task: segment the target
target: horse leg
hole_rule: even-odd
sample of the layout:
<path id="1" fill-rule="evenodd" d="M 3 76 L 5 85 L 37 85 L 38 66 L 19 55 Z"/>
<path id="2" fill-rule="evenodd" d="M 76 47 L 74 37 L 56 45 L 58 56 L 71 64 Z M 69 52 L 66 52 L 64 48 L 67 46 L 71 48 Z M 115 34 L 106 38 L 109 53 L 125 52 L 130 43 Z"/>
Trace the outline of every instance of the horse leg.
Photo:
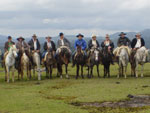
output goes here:
<path id="1" fill-rule="evenodd" d="M 89 67 L 91 68 L 90 77 L 91 79 L 93 76 L 93 66 Z M 81 66 L 81 70 L 82 72 L 82 68 Z"/>
<path id="2" fill-rule="evenodd" d="M 121 67 L 120 64 L 118 70 L 118 74 L 117 78 L 119 78 L 121 73 Z"/>
<path id="3" fill-rule="evenodd" d="M 108 78 L 110 78 L 110 65 L 108 65 Z"/>
<path id="4" fill-rule="evenodd" d="M 14 73 L 15 69 L 13 65 L 12 70 L 12 82 L 14 82 Z"/>
<path id="5" fill-rule="evenodd" d="M 97 73 L 99 78 L 100 78 L 99 69 L 99 65 L 97 65 Z"/>
<path id="6" fill-rule="evenodd" d="M 90 78 L 89 76 L 91 75 L 89 75 L 90 67 L 88 65 L 88 73 L 87 77 Z"/>
<path id="7" fill-rule="evenodd" d="M 81 73 L 82 79 L 84 79 L 83 70 L 83 66 L 81 66 Z"/>
<path id="8" fill-rule="evenodd" d="M 23 80 L 23 74 L 24 76 L 23 67 L 21 70 L 21 80 Z"/>
<path id="9" fill-rule="evenodd" d="M 10 74 L 10 70 L 8 66 L 7 69 L 7 83 L 9 83 L 9 78 L 10 80 L 9 76 Z"/>
<path id="10" fill-rule="evenodd" d="M 144 65 L 142 63 L 141 68 L 141 77 L 143 77 Z"/>
<path id="11" fill-rule="evenodd" d="M 76 79 L 78 79 L 79 75 L 79 68 L 80 68 L 78 64 L 77 66 L 76 75 Z"/>
<path id="12" fill-rule="evenodd" d="M 126 73 L 127 69 L 127 66 L 125 66 L 124 69 L 124 74 L 125 80 L 127 77 Z"/>
<path id="13" fill-rule="evenodd" d="M 52 79 L 52 69 L 53 69 L 51 64 L 50 69 L 50 79 Z"/>
<path id="14" fill-rule="evenodd" d="M 66 74 L 66 78 L 69 79 L 68 72 L 68 64 L 66 64 L 65 67 Z"/>
<path id="15" fill-rule="evenodd" d="M 104 64 L 104 79 L 106 76 L 106 68 Z"/>
<path id="16" fill-rule="evenodd" d="M 62 65 L 60 65 L 60 70 L 59 71 L 61 80 L 63 78 L 62 71 Z"/>
<path id="17" fill-rule="evenodd" d="M 136 73 L 136 78 L 138 78 L 138 63 L 136 63 L 136 69 L 135 67 Z"/>
<path id="18" fill-rule="evenodd" d="M 7 71 L 5 66 L 5 81 L 7 81 Z"/>

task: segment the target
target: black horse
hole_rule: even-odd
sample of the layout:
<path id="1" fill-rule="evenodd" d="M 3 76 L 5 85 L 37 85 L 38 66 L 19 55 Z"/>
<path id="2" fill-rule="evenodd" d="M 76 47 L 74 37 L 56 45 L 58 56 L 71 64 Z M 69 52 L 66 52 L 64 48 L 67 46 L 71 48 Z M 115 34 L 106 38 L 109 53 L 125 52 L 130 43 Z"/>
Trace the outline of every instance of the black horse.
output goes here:
<path id="1" fill-rule="evenodd" d="M 53 68 L 54 68 L 56 64 L 56 60 L 54 54 L 56 53 L 52 50 L 48 50 L 48 52 L 46 56 L 45 66 L 46 68 L 46 77 L 48 78 L 52 78 L 52 76 Z"/>
<path id="2" fill-rule="evenodd" d="M 100 77 L 99 70 L 99 65 L 101 62 L 102 58 L 102 54 L 100 50 L 96 48 L 91 50 L 90 49 L 88 60 L 88 65 L 87 63 L 88 67 L 88 78 L 94 77 L 93 76 L 93 68 L 96 64 L 97 68 L 97 73 L 98 77 Z"/>
<path id="3" fill-rule="evenodd" d="M 64 47 L 60 48 L 61 50 L 59 54 L 57 56 L 57 67 L 58 71 L 57 76 L 61 75 L 60 76 L 62 79 L 62 72 L 63 70 L 62 69 L 63 63 L 65 66 L 66 78 L 69 78 L 68 73 L 68 65 L 70 62 L 71 54 L 68 49 L 69 48 Z"/>
<path id="4" fill-rule="evenodd" d="M 83 72 L 83 68 L 86 62 L 86 58 L 84 52 L 82 50 L 81 46 L 77 46 L 77 51 L 74 57 L 75 64 L 77 68 L 76 73 L 76 79 L 78 79 L 79 75 L 80 65 L 81 67 L 81 75 L 83 79 L 84 77 Z"/>
<path id="5" fill-rule="evenodd" d="M 102 51 L 102 63 L 104 67 L 104 79 L 106 76 L 110 77 L 110 65 L 112 61 L 112 54 L 111 50 L 108 49 L 108 47 L 104 47 Z"/>

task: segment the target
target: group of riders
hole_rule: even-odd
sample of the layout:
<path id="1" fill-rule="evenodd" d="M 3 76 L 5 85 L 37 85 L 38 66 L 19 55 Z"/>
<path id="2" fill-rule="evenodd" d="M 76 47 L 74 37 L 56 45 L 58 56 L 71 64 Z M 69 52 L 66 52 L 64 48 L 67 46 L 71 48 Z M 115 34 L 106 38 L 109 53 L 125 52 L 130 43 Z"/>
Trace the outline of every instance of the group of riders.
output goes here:
<path id="1" fill-rule="evenodd" d="M 141 34 L 137 33 L 135 37 L 131 42 L 127 36 L 126 38 L 126 33 L 122 32 L 119 34 L 119 38 L 117 44 L 118 48 L 114 49 L 114 44 L 109 35 L 107 34 L 104 41 L 100 44 L 99 43 L 96 35 L 92 35 L 92 39 L 88 42 L 88 45 L 84 39 L 84 35 L 80 34 L 76 35 L 77 39 L 74 44 L 74 46 L 75 52 L 72 53 L 71 49 L 71 45 L 70 41 L 66 38 L 65 37 L 63 33 L 60 33 L 59 36 L 60 37 L 57 42 L 57 47 L 56 49 L 56 45 L 53 40 L 52 42 L 52 37 L 48 36 L 46 37 L 46 41 L 44 44 L 43 49 L 44 47 L 44 52 L 42 53 L 40 52 L 41 46 L 39 41 L 36 35 L 34 34 L 31 39 L 28 43 L 24 40 L 26 39 L 22 37 L 17 38 L 17 40 L 16 44 L 12 41 L 12 37 L 10 36 L 8 36 L 8 40 L 5 44 L 5 48 L 4 58 L 8 53 L 10 49 L 11 45 L 13 45 L 15 44 L 17 49 L 19 50 L 17 59 L 16 60 L 16 67 L 17 69 L 20 65 L 20 60 L 22 55 L 22 51 L 24 51 L 29 58 L 31 62 L 32 63 L 33 63 L 33 59 L 31 53 L 32 52 L 38 52 L 41 57 L 41 63 L 45 62 L 45 58 L 49 50 L 53 51 L 53 54 L 56 60 L 57 60 L 58 57 L 57 57 L 60 52 L 61 52 L 61 48 L 66 48 L 72 55 L 72 59 L 73 65 L 71 66 L 75 66 L 75 60 L 77 47 L 80 46 L 84 54 L 84 58 L 87 59 L 88 59 L 90 51 L 94 50 L 95 49 L 100 50 L 101 47 L 103 52 L 104 51 L 106 47 L 107 48 L 110 54 L 111 58 L 111 63 L 114 64 L 114 58 L 118 58 L 120 51 L 122 48 L 126 48 L 129 56 L 135 54 L 138 49 L 141 48 L 143 49 L 146 50 L 145 46 L 145 42 L 143 38 L 141 38 Z M 146 58 L 144 59 L 143 57 L 143 62 L 146 62 Z M 145 56 L 145 58 L 147 54 L 145 50 Z M 130 47 L 131 45 L 131 49 Z"/>

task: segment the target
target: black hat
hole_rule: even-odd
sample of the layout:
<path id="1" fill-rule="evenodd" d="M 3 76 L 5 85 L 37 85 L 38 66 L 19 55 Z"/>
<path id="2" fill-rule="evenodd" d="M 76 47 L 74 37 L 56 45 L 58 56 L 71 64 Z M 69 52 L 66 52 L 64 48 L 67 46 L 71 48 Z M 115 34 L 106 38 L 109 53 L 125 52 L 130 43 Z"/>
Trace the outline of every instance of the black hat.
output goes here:
<path id="1" fill-rule="evenodd" d="M 76 37 L 80 37 L 78 36 L 84 37 L 84 34 L 83 36 L 80 32 Z"/>
<path id="2" fill-rule="evenodd" d="M 59 36 L 65 35 L 62 33 L 63 32 L 59 33 Z"/>
<path id="3" fill-rule="evenodd" d="M 18 37 L 20 38 L 17 38 L 18 41 L 20 39 L 25 40 L 23 37 Z"/>
<path id="4" fill-rule="evenodd" d="M 8 39 L 12 39 L 12 37 L 10 36 L 8 36 Z"/>
<path id="5" fill-rule="evenodd" d="M 50 38 L 51 39 L 53 38 L 51 36 L 47 36 L 46 39 Z"/>
<path id="6" fill-rule="evenodd" d="M 126 35 L 126 33 L 122 32 L 119 34 L 119 36 L 124 35 Z"/>

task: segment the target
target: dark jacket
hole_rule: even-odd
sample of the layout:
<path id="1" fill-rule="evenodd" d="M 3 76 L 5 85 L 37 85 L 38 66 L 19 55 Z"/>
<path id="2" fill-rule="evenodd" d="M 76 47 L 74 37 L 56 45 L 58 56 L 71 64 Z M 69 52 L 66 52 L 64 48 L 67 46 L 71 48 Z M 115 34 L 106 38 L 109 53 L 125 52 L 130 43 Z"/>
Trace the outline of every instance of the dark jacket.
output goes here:
<path id="1" fill-rule="evenodd" d="M 88 47 L 90 50 L 93 46 L 92 41 L 92 38 L 88 43 Z M 99 47 L 99 43 L 96 39 L 97 47 Z"/>
<path id="2" fill-rule="evenodd" d="M 71 45 L 69 40 L 67 38 L 63 38 L 64 44 L 64 46 L 66 46 L 70 48 Z M 58 38 L 57 45 L 58 48 L 62 46 L 61 40 L 59 39 Z"/>
<path id="3" fill-rule="evenodd" d="M 9 47 L 9 43 L 8 40 L 5 44 L 4 50 L 7 51 L 8 51 Z M 10 42 L 12 45 L 15 44 L 13 41 Z"/>
<path id="4" fill-rule="evenodd" d="M 49 42 L 51 43 L 52 49 L 54 51 L 56 51 L 56 47 L 54 42 L 53 41 Z M 48 49 L 47 42 L 45 42 L 43 48 L 44 46 L 44 51 L 47 51 Z"/>
<path id="5" fill-rule="evenodd" d="M 117 43 L 118 47 L 123 46 L 130 46 L 131 42 L 128 37 L 124 37 L 124 38 L 121 37 L 119 38 Z"/>
<path id="6" fill-rule="evenodd" d="M 34 50 L 34 43 L 32 38 L 28 43 L 28 45 L 29 45 L 31 50 Z M 35 50 L 40 50 L 40 44 L 37 38 L 37 49 Z"/>
<path id="7" fill-rule="evenodd" d="M 131 48 L 135 48 L 137 42 L 137 38 L 134 38 L 131 43 Z M 144 46 L 145 46 L 145 42 L 143 38 L 141 38 L 141 47 Z"/>
<path id="8" fill-rule="evenodd" d="M 111 50 L 115 49 L 114 48 L 114 44 L 110 39 L 110 45 L 108 46 L 111 46 Z M 101 44 L 101 46 L 104 50 L 104 47 L 106 47 L 105 42 L 104 40 Z"/>

